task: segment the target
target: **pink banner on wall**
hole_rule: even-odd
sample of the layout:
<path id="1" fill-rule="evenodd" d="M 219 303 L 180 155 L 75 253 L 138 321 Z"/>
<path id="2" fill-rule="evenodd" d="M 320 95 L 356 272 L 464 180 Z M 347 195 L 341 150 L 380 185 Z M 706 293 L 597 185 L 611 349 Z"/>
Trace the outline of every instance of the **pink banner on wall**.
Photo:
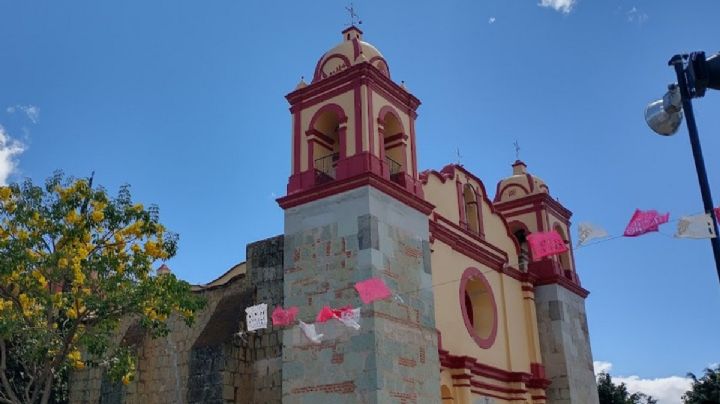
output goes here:
<path id="1" fill-rule="evenodd" d="M 279 306 L 277 306 L 274 310 L 271 315 L 272 321 L 274 326 L 286 326 L 294 324 L 298 313 L 298 307 L 293 306 L 286 310 Z"/>
<path id="2" fill-rule="evenodd" d="M 377 300 L 382 300 L 391 297 L 392 294 L 390 290 L 381 278 L 371 278 L 364 281 L 358 282 L 355 284 L 355 288 L 358 292 L 364 304 L 368 304 Z"/>
<path id="3" fill-rule="evenodd" d="M 532 233 L 526 237 L 529 243 L 532 254 L 533 261 L 537 261 L 545 257 L 567 252 L 568 248 L 565 242 L 560 235 L 560 234 L 555 231 L 551 231 L 549 232 L 540 232 Z"/>
<path id="4" fill-rule="evenodd" d="M 642 211 L 638 209 L 636 209 L 624 232 L 624 237 L 635 237 L 651 232 L 658 231 L 660 225 L 669 222 L 669 213 L 661 215 L 655 210 Z"/>

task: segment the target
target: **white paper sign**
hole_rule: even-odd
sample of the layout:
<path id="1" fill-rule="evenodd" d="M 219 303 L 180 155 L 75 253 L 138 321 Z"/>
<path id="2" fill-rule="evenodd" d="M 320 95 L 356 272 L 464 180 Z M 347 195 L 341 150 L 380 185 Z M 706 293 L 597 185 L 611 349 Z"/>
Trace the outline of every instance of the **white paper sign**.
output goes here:
<path id="1" fill-rule="evenodd" d="M 680 238 L 693 238 L 697 239 L 708 238 L 712 238 L 716 237 L 713 224 L 712 217 L 708 214 L 699 214 L 701 215 L 685 216 L 679 220 L 677 230 L 675 237 Z"/>
<path id="2" fill-rule="evenodd" d="M 578 229 L 578 245 L 580 246 L 584 245 L 589 241 L 593 239 L 607 237 L 608 233 L 604 229 L 594 225 L 590 223 L 580 223 Z"/>
<path id="3" fill-rule="evenodd" d="M 307 324 L 299 320 L 299 325 L 301 329 L 307 338 L 314 343 L 317 344 L 321 343 L 322 338 L 324 334 L 318 334 L 315 328 L 315 324 Z"/>
<path id="4" fill-rule="evenodd" d="M 360 308 L 356 308 L 351 310 L 342 312 L 341 316 L 339 319 L 345 326 L 353 328 L 356 330 L 360 330 L 360 323 L 359 325 L 360 317 Z"/>
<path id="5" fill-rule="evenodd" d="M 248 331 L 254 331 L 259 329 L 263 329 L 267 328 L 267 304 L 264 303 L 249 307 L 245 309 L 246 313 L 246 319 L 247 327 Z"/>

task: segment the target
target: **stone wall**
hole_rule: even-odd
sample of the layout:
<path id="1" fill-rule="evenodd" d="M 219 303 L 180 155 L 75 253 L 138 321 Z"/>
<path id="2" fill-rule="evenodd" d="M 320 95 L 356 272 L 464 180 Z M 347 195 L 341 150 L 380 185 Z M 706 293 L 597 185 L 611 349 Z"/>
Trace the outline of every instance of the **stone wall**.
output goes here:
<path id="1" fill-rule="evenodd" d="M 427 216 L 370 187 L 363 187 L 285 210 L 285 306 L 300 307 L 299 319 L 308 323 L 315 323 L 315 316 L 325 304 L 335 309 L 348 305 L 361 308 L 361 329 L 356 331 L 333 320 L 316 325 L 318 332 L 324 334 L 321 344 L 312 344 L 297 327 L 284 330 L 283 379 L 283 403 L 416 403 L 437 402 L 439 395 L 439 365 L 431 280 Z M 402 300 L 390 299 L 363 305 L 353 284 L 371 277 L 382 277 L 393 291 L 400 292 Z"/>
<path id="2" fill-rule="evenodd" d="M 240 337 L 237 331 L 246 330 L 244 308 L 259 303 L 267 303 L 270 309 L 283 303 L 283 236 L 248 244 L 246 272 L 231 279 L 224 284 L 197 291 L 208 300 L 206 308 L 198 314 L 194 326 L 188 327 L 178 318 L 170 318 L 171 333 L 165 338 L 151 339 L 131 320 L 126 321 L 118 334 L 128 346 L 135 346 L 138 354 L 138 368 L 135 380 L 127 386 L 111 382 L 99 368 L 73 372 L 70 379 L 70 402 L 75 403 L 190 403 L 281 403 L 282 359 L 281 330 L 270 328 Z"/>
<path id="3" fill-rule="evenodd" d="M 557 284 L 551 284 L 535 287 L 535 297 L 541 352 L 547 378 L 552 381 L 546 392 L 549 404 L 595 404 L 599 402 L 588 330 L 584 299 L 576 294 Z"/>

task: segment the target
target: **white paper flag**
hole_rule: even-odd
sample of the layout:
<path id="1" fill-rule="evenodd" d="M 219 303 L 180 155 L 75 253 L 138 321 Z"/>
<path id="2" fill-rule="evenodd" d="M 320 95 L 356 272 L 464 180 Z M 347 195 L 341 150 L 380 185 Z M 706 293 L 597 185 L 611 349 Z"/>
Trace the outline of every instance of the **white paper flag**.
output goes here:
<path id="1" fill-rule="evenodd" d="M 711 216 L 708 214 L 698 214 L 700 215 L 687 216 L 681 217 L 678 223 L 677 231 L 674 237 L 681 238 L 690 238 L 697 239 L 712 238 L 716 237 Z"/>
<path id="2" fill-rule="evenodd" d="M 254 331 L 259 329 L 263 329 L 267 328 L 267 304 L 264 303 L 249 307 L 245 309 L 246 313 L 246 319 L 247 327 L 248 331 Z"/>
<path id="3" fill-rule="evenodd" d="M 353 309 L 342 312 L 341 316 L 339 319 L 345 326 L 353 328 L 356 330 L 360 330 L 360 323 L 359 325 L 360 317 L 360 308 Z"/>
<path id="4" fill-rule="evenodd" d="M 608 233 L 602 228 L 586 222 L 579 224 L 578 229 L 578 245 L 581 246 L 593 239 L 607 237 Z"/>
<path id="5" fill-rule="evenodd" d="M 314 343 L 317 344 L 321 343 L 322 338 L 324 334 L 318 334 L 315 328 L 315 324 L 307 324 L 302 321 L 299 321 L 299 325 L 301 329 L 307 338 Z"/>

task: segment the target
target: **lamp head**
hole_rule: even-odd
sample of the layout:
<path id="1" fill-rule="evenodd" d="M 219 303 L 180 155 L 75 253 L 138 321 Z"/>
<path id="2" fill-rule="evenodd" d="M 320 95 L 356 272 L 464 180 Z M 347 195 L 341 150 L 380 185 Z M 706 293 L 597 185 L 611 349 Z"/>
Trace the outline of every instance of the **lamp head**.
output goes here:
<path id="1" fill-rule="evenodd" d="M 661 99 L 652 102 L 646 107 L 645 114 L 645 119 L 649 127 L 655 132 L 660 135 L 666 136 L 670 136 L 676 133 L 682 121 L 683 117 L 681 101 L 681 96 L 679 88 L 676 84 L 670 84 L 668 91 Z"/>

